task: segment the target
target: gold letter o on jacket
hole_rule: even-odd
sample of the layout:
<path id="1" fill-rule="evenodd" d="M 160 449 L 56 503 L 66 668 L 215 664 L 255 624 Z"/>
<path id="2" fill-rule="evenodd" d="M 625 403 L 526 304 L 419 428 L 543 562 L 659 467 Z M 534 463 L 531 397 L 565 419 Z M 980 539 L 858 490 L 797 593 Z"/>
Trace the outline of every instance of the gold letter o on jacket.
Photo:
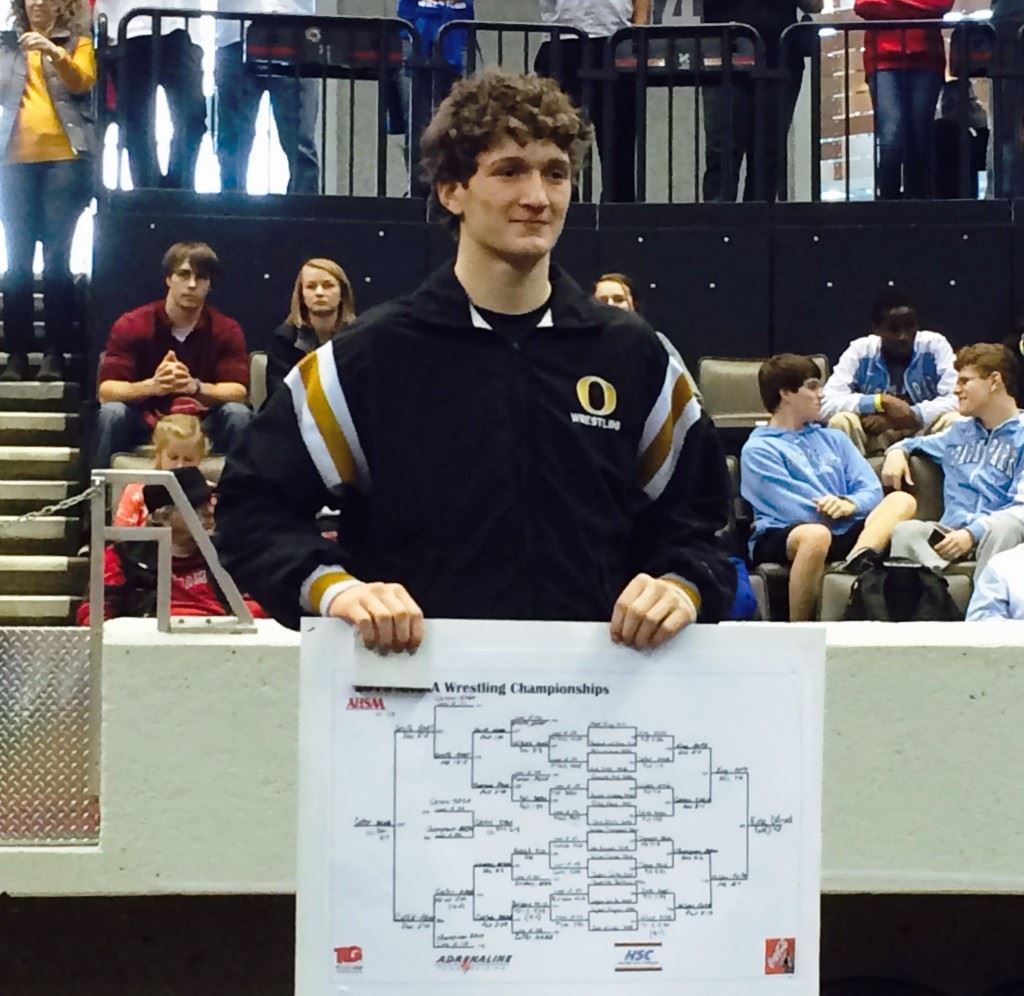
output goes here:
<path id="1" fill-rule="evenodd" d="M 585 376 L 577 382 L 577 394 L 581 407 L 588 413 L 595 416 L 608 416 L 617 408 L 617 392 L 613 385 L 605 380 L 596 376 Z M 596 385 L 602 391 L 603 403 L 598 407 L 593 406 L 591 402 L 591 388 Z"/>

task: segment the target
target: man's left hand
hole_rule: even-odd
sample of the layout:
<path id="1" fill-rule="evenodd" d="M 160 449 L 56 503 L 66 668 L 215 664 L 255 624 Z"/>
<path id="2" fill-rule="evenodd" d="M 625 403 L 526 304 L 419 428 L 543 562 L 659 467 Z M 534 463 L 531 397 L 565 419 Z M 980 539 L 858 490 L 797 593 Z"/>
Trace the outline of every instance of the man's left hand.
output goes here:
<path id="1" fill-rule="evenodd" d="M 956 529 L 947 534 L 941 542 L 934 547 L 935 552 L 947 561 L 954 561 L 968 554 L 973 548 L 975 544 L 973 535 L 966 529 Z"/>
<path id="2" fill-rule="evenodd" d="M 661 646 L 686 626 L 695 622 L 698 614 L 697 606 L 683 587 L 673 581 L 641 573 L 632 579 L 615 602 L 610 629 L 612 641 L 639 649 L 649 649 Z"/>

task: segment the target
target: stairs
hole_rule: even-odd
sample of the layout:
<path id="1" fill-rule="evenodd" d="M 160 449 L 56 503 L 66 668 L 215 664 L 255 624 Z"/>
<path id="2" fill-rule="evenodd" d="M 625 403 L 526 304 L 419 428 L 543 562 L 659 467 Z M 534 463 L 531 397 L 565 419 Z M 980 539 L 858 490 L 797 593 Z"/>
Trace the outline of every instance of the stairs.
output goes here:
<path id="1" fill-rule="evenodd" d="M 81 492 L 80 410 L 81 398 L 79 384 L 70 381 L 54 383 L 26 381 L 18 383 L 0 383 L 0 626 L 60 625 L 73 623 L 75 609 L 85 589 L 89 559 L 77 555 L 82 538 L 82 522 L 88 506 L 76 507 L 66 512 L 22 522 L 14 521 L 20 516 Z M 41 352 L 29 354 L 30 376 L 38 369 Z M 41 316 L 41 301 L 37 284 L 36 315 Z M 0 351 L 0 368 L 6 367 L 7 353 Z M 41 322 L 36 324 L 37 339 L 42 333 Z"/>

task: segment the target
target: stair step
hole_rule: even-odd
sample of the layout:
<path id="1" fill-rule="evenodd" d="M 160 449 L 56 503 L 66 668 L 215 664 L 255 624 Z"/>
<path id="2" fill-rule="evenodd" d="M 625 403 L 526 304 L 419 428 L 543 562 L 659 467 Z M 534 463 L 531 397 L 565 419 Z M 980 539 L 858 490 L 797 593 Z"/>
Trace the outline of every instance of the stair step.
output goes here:
<path id="1" fill-rule="evenodd" d="M 81 596 L 88 578 L 88 558 L 45 555 L 0 555 L 0 595 L 12 595 L 25 594 Z"/>
<path id="2" fill-rule="evenodd" d="M 0 481 L 70 480 L 75 482 L 79 477 L 79 462 L 80 452 L 78 448 L 62 446 L 18 446 L 0 445 Z"/>
<path id="3" fill-rule="evenodd" d="M 30 351 L 27 355 L 27 360 L 30 376 L 39 370 L 43 355 L 42 351 Z M 78 355 L 66 352 L 63 355 L 66 369 L 72 372 L 72 377 L 77 366 L 76 362 Z M 10 355 L 6 350 L 0 352 L 0 367 L 5 369 Z"/>
<path id="4" fill-rule="evenodd" d="M 30 412 L 0 411 L 0 445 L 19 446 L 69 444 L 76 441 L 79 421 L 78 414 L 59 412 Z"/>
<path id="5" fill-rule="evenodd" d="M 22 382 L 0 382 L 0 412 L 10 411 L 31 412 L 41 411 L 56 412 L 77 412 L 80 401 L 80 390 L 78 384 L 71 382 L 52 382 L 24 381 Z"/>
<path id="6" fill-rule="evenodd" d="M 0 626 L 43 626 L 66 625 L 73 623 L 75 610 L 81 598 L 62 595 L 0 595 Z"/>
<path id="7" fill-rule="evenodd" d="M 41 517 L 29 520 L 17 521 L 17 516 L 0 516 L 0 554 L 17 555 L 74 555 L 77 551 L 81 533 L 80 519 L 60 516 Z"/>
<path id="8" fill-rule="evenodd" d="M 15 516 L 61 501 L 79 489 L 77 485 L 71 481 L 39 480 L 24 480 L 18 481 L 0 480 L 0 515 Z"/>

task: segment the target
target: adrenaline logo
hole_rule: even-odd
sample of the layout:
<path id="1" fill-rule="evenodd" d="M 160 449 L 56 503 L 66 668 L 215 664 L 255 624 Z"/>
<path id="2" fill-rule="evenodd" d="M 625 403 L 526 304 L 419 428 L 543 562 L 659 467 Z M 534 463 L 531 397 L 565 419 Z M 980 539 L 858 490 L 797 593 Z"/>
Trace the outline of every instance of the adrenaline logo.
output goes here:
<path id="1" fill-rule="evenodd" d="M 465 973 L 473 969 L 479 968 L 497 970 L 503 970 L 509 967 L 513 955 L 441 955 L 435 963 L 437 968 L 448 970 L 459 970 Z"/>

